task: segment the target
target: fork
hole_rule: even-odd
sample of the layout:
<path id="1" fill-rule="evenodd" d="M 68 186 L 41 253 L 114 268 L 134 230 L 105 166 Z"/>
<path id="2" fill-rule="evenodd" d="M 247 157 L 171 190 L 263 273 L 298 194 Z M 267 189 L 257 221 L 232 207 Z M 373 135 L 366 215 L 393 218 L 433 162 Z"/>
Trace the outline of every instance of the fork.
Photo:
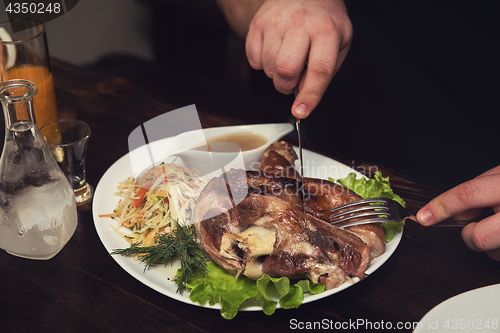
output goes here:
<path id="1" fill-rule="evenodd" d="M 335 225 L 345 222 L 348 222 L 338 226 L 343 228 L 358 225 L 373 223 L 398 222 L 409 219 L 413 221 L 417 222 L 416 218 L 410 218 L 410 213 L 399 203 L 391 199 L 383 197 L 375 197 L 373 198 L 363 199 L 346 204 L 331 210 L 332 216 L 330 216 L 330 224 Z M 463 221 L 448 219 L 433 226 L 462 227 L 471 222 L 479 222 L 476 220 L 469 220 Z"/>

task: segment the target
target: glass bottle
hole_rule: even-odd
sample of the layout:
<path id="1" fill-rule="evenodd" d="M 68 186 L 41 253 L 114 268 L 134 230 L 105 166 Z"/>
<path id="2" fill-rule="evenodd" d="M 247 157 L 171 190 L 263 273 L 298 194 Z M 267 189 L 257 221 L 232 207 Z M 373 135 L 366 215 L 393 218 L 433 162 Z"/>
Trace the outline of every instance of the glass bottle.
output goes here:
<path id="1" fill-rule="evenodd" d="M 76 230 L 77 222 L 77 215 L 76 204 L 72 188 L 51 154 L 40 134 L 34 115 L 32 100 L 37 91 L 36 85 L 30 81 L 17 79 L 4 82 L 0 86 L 0 98 L 5 120 L 5 141 L 0 161 L 0 247 L 12 255 L 33 259 L 49 259 L 56 255 L 65 245 Z"/>

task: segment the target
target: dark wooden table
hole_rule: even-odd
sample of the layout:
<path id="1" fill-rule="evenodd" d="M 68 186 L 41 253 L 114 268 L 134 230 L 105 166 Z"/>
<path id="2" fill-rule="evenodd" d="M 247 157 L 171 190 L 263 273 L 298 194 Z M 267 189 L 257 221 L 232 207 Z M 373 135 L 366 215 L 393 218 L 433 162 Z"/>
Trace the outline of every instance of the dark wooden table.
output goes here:
<path id="1" fill-rule="evenodd" d="M 396 327 L 397 323 L 416 323 L 433 307 L 451 297 L 466 291 L 500 282 L 500 265 L 483 254 L 469 251 L 460 239 L 460 230 L 434 227 L 425 228 L 415 223 L 407 223 L 401 243 L 395 252 L 383 266 L 360 283 L 332 296 L 303 305 L 293 310 L 277 310 L 273 316 L 267 316 L 261 312 L 241 312 L 231 321 L 223 319 L 217 311 L 179 302 L 163 295 L 144 285 L 124 271 L 107 252 L 96 233 L 90 204 L 79 207 L 79 225 L 73 237 L 57 256 L 47 261 L 26 260 L 0 251 L 0 332 L 223 332 L 281 332 L 293 329 L 292 321 L 310 323 L 327 321 L 331 324 L 362 320 L 374 323 L 389 322 Z M 53 68 L 61 118 L 75 117 L 89 123 L 93 131 L 88 150 L 87 169 L 89 182 L 96 187 L 101 176 L 115 161 L 128 152 L 127 134 L 142 123 L 167 111 L 183 106 L 177 92 L 167 91 L 162 95 L 131 80 L 99 74 L 54 61 Z M 439 192 L 432 188 L 416 182 L 393 170 L 377 166 L 384 175 L 389 177 L 394 190 L 405 199 L 413 213 Z M 225 108 L 204 98 L 198 109 L 203 127 L 237 124 L 245 121 L 228 115 L 222 116 L 211 108 Z M 327 151 L 320 151 L 325 155 L 335 158 L 359 170 L 367 169 L 374 166 L 360 159 L 344 160 Z M 363 327 L 344 331 L 366 331 Z M 198 103 L 197 96 L 192 102 Z"/>

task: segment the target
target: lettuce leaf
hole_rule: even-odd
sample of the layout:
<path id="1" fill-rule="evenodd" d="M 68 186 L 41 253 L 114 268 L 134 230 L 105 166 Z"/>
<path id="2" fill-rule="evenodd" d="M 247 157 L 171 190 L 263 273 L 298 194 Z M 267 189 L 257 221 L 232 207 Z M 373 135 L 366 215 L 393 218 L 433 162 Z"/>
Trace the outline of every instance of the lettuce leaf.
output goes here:
<path id="1" fill-rule="evenodd" d="M 235 276 L 229 273 L 212 261 L 207 263 L 207 274 L 198 273 L 189 283 L 186 283 L 186 287 L 191 289 L 190 300 L 198 303 L 203 306 L 208 302 L 210 305 L 221 304 L 221 316 L 226 319 L 231 319 L 235 317 L 239 309 L 244 307 L 257 305 L 262 307 L 265 314 L 269 315 L 273 314 L 278 303 L 285 309 L 296 308 L 300 306 L 304 299 L 304 293 L 316 294 L 325 291 L 325 286 L 318 284 L 314 285 L 308 280 L 301 280 L 293 285 L 287 277 L 273 278 L 266 274 L 256 281 L 241 275 L 236 279 Z"/>
<path id="2" fill-rule="evenodd" d="M 386 197 L 394 200 L 401 204 L 404 208 L 406 202 L 398 195 L 394 193 L 390 186 L 389 177 L 383 177 L 381 171 L 376 171 L 373 179 L 368 179 L 364 178 L 356 179 L 356 173 L 351 173 L 345 178 L 336 180 L 337 183 L 355 192 L 363 198 L 380 197 Z M 401 232 L 401 228 L 405 225 L 405 221 L 398 222 L 382 223 L 385 230 L 386 243 L 392 241 L 395 235 Z M 328 179 L 335 182 L 332 178 Z"/>

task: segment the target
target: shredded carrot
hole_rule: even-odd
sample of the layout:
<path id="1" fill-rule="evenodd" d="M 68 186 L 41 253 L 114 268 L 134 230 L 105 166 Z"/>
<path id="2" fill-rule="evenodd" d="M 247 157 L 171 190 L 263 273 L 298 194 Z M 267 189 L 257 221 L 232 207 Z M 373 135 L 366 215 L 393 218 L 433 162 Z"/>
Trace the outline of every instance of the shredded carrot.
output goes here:
<path id="1" fill-rule="evenodd" d="M 127 227 L 129 228 L 135 225 L 135 221 L 129 220 L 125 220 L 127 221 L 123 221 L 122 224 Z"/>
<path id="2" fill-rule="evenodd" d="M 121 212 L 113 212 L 115 213 L 103 214 L 99 214 L 99 217 L 110 217 L 117 216 L 121 214 Z"/>

